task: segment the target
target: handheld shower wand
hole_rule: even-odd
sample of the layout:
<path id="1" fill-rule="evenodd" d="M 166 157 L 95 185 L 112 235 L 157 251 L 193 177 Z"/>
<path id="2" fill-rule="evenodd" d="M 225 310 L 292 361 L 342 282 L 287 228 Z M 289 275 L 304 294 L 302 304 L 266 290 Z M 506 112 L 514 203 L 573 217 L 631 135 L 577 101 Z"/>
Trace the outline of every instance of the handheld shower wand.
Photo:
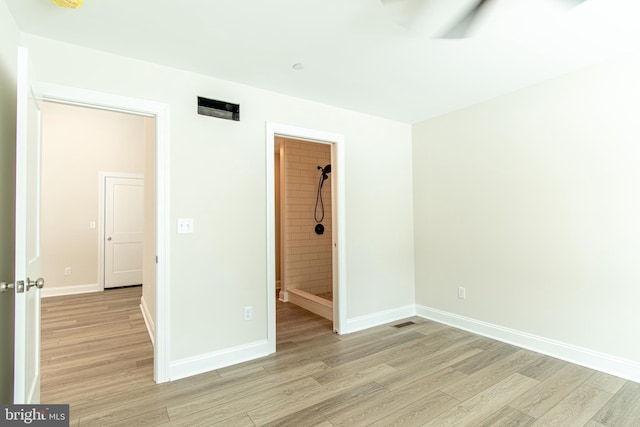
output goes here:
<path id="1" fill-rule="evenodd" d="M 317 223 L 315 230 L 316 234 L 320 235 L 324 233 L 324 227 L 321 223 L 324 219 L 325 214 L 324 207 L 322 192 L 324 181 L 328 179 L 331 172 L 331 164 L 327 164 L 324 168 L 320 166 L 317 166 L 317 169 L 321 171 L 320 179 L 319 180 L 317 193 L 314 214 L 314 218 Z M 318 207 L 319 203 L 321 208 L 321 212 L 319 215 L 318 211 L 319 211 Z"/>

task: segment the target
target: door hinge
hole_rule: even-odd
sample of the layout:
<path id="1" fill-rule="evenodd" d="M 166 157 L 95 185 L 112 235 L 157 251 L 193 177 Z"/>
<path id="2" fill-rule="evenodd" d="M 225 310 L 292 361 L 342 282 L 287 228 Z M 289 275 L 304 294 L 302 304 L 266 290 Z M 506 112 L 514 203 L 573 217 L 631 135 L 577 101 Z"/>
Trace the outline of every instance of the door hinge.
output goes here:
<path id="1" fill-rule="evenodd" d="M 156 256 L 155 259 L 156 264 L 158 264 L 158 256 Z"/>

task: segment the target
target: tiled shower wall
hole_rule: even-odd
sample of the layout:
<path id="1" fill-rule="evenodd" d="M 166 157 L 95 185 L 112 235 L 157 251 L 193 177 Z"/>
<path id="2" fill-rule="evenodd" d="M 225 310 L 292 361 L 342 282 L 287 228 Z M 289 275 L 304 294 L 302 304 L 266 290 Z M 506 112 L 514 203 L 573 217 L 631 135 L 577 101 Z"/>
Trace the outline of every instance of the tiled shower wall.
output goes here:
<path id="1" fill-rule="evenodd" d="M 324 219 L 322 223 L 325 228 L 324 234 L 318 236 L 314 230 L 317 223 L 314 218 L 314 211 L 319 180 L 321 174 L 317 167 L 331 163 L 331 145 L 327 144 L 307 142 L 284 139 L 285 166 L 285 198 L 286 238 L 285 277 L 287 289 L 298 288 L 314 294 L 326 293 L 332 291 L 332 214 L 331 191 L 331 173 L 324 184 L 322 191 L 324 203 Z M 318 204 L 320 216 L 321 211 Z"/>

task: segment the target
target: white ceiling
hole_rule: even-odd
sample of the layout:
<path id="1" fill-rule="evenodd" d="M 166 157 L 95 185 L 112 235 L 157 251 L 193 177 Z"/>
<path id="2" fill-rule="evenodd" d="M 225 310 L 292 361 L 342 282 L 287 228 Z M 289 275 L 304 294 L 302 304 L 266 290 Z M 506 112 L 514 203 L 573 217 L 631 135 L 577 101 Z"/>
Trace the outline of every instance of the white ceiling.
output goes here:
<path id="1" fill-rule="evenodd" d="M 391 119 L 413 123 L 470 105 L 601 61 L 620 53 L 638 50 L 640 45 L 640 0 L 589 0 L 570 10 L 557 9 L 558 0 L 494 0 L 493 7 L 476 27 L 476 37 L 462 40 L 433 39 L 431 34 L 454 19 L 457 8 L 463 8 L 471 0 L 429 0 L 408 30 L 400 24 L 394 8 L 383 6 L 379 0 L 87 0 L 80 9 L 62 9 L 45 0 L 5 0 L 18 25 L 23 32 L 166 65 Z M 291 69 L 294 63 L 305 64 L 302 72 Z"/>

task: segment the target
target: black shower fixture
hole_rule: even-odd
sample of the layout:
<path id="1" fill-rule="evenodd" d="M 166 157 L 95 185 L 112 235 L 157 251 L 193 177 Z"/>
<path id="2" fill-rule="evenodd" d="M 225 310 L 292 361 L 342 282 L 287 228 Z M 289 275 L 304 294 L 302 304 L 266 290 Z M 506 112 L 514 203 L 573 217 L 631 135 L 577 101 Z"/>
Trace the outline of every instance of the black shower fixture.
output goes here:
<path id="1" fill-rule="evenodd" d="M 320 179 L 319 180 L 314 214 L 314 218 L 317 223 L 314 230 L 316 234 L 321 235 L 324 233 L 324 226 L 320 223 L 323 221 L 325 213 L 324 210 L 324 206 L 322 194 L 322 189 L 325 181 L 329 178 L 328 174 L 331 173 L 331 164 L 327 164 L 324 168 L 320 166 L 317 166 L 317 169 L 321 171 Z M 318 213 L 318 204 L 320 204 L 321 212 L 320 216 Z"/>
<path id="2" fill-rule="evenodd" d="M 331 164 L 327 164 L 323 169 L 321 166 L 317 166 L 317 169 L 322 171 L 322 177 L 323 181 L 327 179 L 328 179 L 328 174 L 331 173 Z"/>

